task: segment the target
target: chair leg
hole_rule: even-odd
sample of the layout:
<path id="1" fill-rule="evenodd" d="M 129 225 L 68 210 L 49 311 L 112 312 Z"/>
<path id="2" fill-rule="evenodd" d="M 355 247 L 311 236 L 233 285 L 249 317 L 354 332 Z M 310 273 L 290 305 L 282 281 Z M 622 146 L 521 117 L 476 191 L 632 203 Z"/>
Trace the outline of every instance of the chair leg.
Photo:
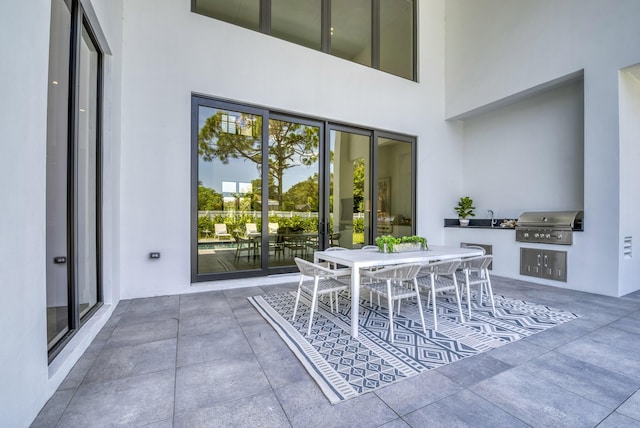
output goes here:
<path id="1" fill-rule="evenodd" d="M 431 277 L 431 292 L 430 292 L 433 309 L 434 319 L 434 330 L 436 330 L 436 332 L 438 327 L 437 324 L 437 316 L 436 299 L 435 280 L 435 276 L 432 272 Z"/>
<path id="2" fill-rule="evenodd" d="M 299 283 L 296 297 L 293 314 L 292 317 L 292 322 L 295 318 L 295 317 L 300 296 L 301 292 L 301 285 L 304 279 L 302 275 L 301 276 Z"/>
<path id="3" fill-rule="evenodd" d="M 426 335 L 426 329 L 423 310 L 422 311 L 422 306 L 419 292 L 419 288 L 416 280 L 414 278 L 414 288 L 416 293 L 416 297 L 419 309 L 422 325 L 424 334 Z"/>
<path id="4" fill-rule="evenodd" d="M 314 289 L 312 297 L 312 303 L 310 312 L 310 316 L 308 328 L 307 335 L 310 335 L 313 320 L 313 316 L 316 309 L 317 303 L 316 304 L 317 299 L 318 279 L 316 276 L 314 284 Z"/>
<path id="5" fill-rule="evenodd" d="M 488 275 L 488 271 L 486 274 L 486 278 L 487 282 L 486 281 L 487 287 L 487 289 L 489 297 L 491 300 L 492 308 L 492 312 L 495 316 L 495 306 L 491 283 L 489 273 Z"/>
<path id="6" fill-rule="evenodd" d="M 469 270 L 465 268 L 465 281 L 467 297 L 466 299 L 468 308 L 468 313 L 469 321 L 471 318 L 471 302 L 470 287 L 469 282 L 470 284 L 469 274 Z"/>
<path id="7" fill-rule="evenodd" d="M 461 322 L 462 323 L 464 323 L 464 319 L 460 300 L 460 296 L 459 294 L 457 280 L 455 276 L 456 275 L 452 275 L 453 279 L 455 292 L 456 294 L 456 298 L 460 316 Z"/>
<path id="8" fill-rule="evenodd" d="M 391 291 L 391 281 L 387 279 L 387 287 L 388 301 L 389 319 L 390 325 L 389 323 L 390 329 L 390 339 L 391 343 L 394 343 L 394 337 L 393 316 L 393 303 Z"/>

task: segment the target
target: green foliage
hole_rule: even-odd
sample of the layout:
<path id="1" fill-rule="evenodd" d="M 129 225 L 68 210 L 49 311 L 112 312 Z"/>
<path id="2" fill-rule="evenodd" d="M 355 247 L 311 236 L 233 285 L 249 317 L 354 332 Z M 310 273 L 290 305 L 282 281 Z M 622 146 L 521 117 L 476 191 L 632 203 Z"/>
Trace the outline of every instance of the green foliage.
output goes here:
<path id="1" fill-rule="evenodd" d="M 282 210 L 293 211 L 308 211 L 317 212 L 319 209 L 319 199 L 318 201 L 319 190 L 318 186 L 319 180 L 318 175 L 316 172 L 314 175 L 301 182 L 295 184 L 284 194 Z"/>
<path id="2" fill-rule="evenodd" d="M 353 221 L 353 229 L 354 233 L 364 233 L 364 218 L 355 218 Z"/>
<path id="3" fill-rule="evenodd" d="M 199 183 L 198 190 L 198 210 L 203 211 L 210 211 L 221 210 L 223 206 L 223 200 L 222 195 L 218 193 L 213 189 L 204 186 Z"/>
<path id="4" fill-rule="evenodd" d="M 385 243 L 386 245 L 386 252 L 394 252 L 395 245 L 403 243 L 418 243 L 422 244 L 422 249 L 428 249 L 427 240 L 426 238 L 414 235 L 410 236 L 397 237 L 389 235 L 384 235 L 377 237 L 375 241 L 380 251 L 384 251 Z"/>
<path id="5" fill-rule="evenodd" d="M 353 182 L 353 212 L 355 213 L 364 212 L 364 196 L 365 174 L 364 159 L 361 158 L 354 161 Z"/>
<path id="6" fill-rule="evenodd" d="M 469 216 L 474 217 L 475 213 L 474 212 L 475 208 L 473 205 L 473 200 L 469 196 L 465 196 L 460 198 L 458 204 L 454 209 L 458 214 L 461 219 L 465 219 Z"/>

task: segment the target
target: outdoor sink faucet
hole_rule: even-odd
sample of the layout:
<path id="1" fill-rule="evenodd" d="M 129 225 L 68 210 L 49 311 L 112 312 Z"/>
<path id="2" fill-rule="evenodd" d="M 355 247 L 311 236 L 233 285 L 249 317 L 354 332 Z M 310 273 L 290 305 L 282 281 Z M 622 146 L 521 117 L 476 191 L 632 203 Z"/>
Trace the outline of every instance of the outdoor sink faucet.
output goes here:
<path id="1" fill-rule="evenodd" d="M 494 218 L 494 211 L 490 209 L 487 211 L 490 215 L 491 222 L 490 223 L 491 227 L 494 227 L 497 222 Z"/>

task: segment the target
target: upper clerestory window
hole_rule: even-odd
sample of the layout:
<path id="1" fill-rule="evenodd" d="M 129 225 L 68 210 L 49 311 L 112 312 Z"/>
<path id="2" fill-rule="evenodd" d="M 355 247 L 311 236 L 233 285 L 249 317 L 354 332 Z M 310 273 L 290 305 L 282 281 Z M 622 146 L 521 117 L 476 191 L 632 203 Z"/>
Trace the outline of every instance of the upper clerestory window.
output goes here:
<path id="1" fill-rule="evenodd" d="M 416 80 L 417 48 L 416 50 L 417 4 L 415 0 L 235 0 L 192 0 L 192 11 L 196 13 L 254 30 L 313 49 L 327 53 L 411 80 Z"/>

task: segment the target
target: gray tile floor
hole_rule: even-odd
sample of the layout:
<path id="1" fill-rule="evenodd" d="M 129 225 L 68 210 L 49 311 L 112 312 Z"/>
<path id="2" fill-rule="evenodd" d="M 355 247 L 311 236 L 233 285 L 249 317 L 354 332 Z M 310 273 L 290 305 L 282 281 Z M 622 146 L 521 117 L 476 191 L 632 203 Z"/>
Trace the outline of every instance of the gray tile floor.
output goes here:
<path id="1" fill-rule="evenodd" d="M 33 427 L 100 427 L 104 426 L 185 427 L 424 427 L 451 426 L 502 427 L 534 426 L 541 427 L 615 427 L 640 426 L 640 292 L 621 298 L 606 297 L 495 277 L 493 292 L 575 312 L 580 318 L 509 345 L 436 369 L 368 394 L 332 406 L 285 344 L 247 301 L 247 296 L 292 289 L 291 285 L 256 287 L 186 295 L 148 298 L 120 302 L 113 315 L 34 422 Z"/>

